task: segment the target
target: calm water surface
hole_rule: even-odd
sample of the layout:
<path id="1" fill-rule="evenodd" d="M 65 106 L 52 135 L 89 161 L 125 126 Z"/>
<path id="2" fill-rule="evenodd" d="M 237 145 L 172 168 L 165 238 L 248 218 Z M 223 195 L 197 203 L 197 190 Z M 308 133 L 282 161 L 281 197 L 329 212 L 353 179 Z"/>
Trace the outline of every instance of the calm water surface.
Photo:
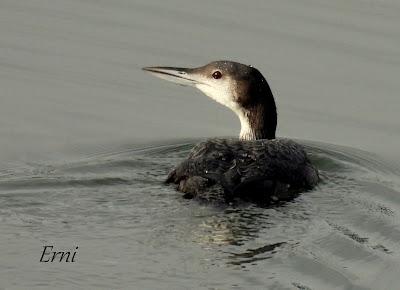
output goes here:
<path id="1" fill-rule="evenodd" d="M 311 1 L 224 1 L 56 0 L 13 1 L 0 0 L 0 260 L 0 289 L 366 289 L 397 289 L 400 272 L 400 159 L 399 91 L 400 4 L 391 0 Z M 247 203 L 232 205 L 208 204 L 183 199 L 172 187 L 163 184 L 166 175 L 173 166 L 185 157 L 194 144 L 209 136 L 232 136 L 238 133 L 239 123 L 233 113 L 209 100 L 198 92 L 154 79 L 139 70 L 143 65 L 197 66 L 218 59 L 230 59 L 257 66 L 269 80 L 279 108 L 278 135 L 295 138 L 304 145 L 321 173 L 322 181 L 318 187 L 279 207 L 260 207 Z M 54 245 L 59 251 L 79 247 L 76 263 L 38 263 L 44 245 Z"/>

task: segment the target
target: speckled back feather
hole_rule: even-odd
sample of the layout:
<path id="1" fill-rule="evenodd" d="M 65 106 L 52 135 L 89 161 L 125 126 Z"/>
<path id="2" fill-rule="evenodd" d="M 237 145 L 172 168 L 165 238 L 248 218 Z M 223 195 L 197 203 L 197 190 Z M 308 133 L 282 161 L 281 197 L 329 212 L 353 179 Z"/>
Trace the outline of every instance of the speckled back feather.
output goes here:
<path id="1" fill-rule="evenodd" d="M 243 195 L 263 198 L 267 196 L 273 196 L 280 200 L 282 196 L 287 197 L 287 188 L 296 189 L 310 189 L 318 183 L 318 172 L 311 164 L 302 146 L 293 141 L 285 139 L 243 141 L 226 139 L 211 139 L 194 146 L 187 159 L 182 162 L 168 175 L 167 182 L 179 184 L 178 189 L 184 192 L 196 195 L 206 192 L 208 187 L 217 185 L 221 186 L 226 195 Z"/>

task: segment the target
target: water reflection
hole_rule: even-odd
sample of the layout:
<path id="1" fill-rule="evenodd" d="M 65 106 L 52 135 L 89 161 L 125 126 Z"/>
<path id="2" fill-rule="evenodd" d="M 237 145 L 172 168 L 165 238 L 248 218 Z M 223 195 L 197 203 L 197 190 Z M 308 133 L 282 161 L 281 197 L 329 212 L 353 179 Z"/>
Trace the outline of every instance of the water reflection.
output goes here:
<path id="1" fill-rule="evenodd" d="M 246 207 L 236 208 L 230 208 L 223 210 L 221 214 L 208 217 L 201 222 L 195 234 L 197 236 L 198 242 L 206 244 L 223 245 L 234 245 L 238 246 L 242 245 L 248 240 L 256 238 L 260 230 L 268 226 L 268 213 L 263 212 L 263 209 L 257 209 L 253 204 Z"/>
<path id="2" fill-rule="evenodd" d="M 275 250 L 279 247 L 286 245 L 286 242 L 277 242 L 279 243 L 268 244 L 264 246 L 258 247 L 260 248 L 248 249 L 242 253 L 231 253 L 231 254 L 228 258 L 228 264 L 236 265 L 240 265 L 249 263 L 253 263 L 262 260 L 271 258 L 273 254 L 274 254 L 278 251 Z"/>

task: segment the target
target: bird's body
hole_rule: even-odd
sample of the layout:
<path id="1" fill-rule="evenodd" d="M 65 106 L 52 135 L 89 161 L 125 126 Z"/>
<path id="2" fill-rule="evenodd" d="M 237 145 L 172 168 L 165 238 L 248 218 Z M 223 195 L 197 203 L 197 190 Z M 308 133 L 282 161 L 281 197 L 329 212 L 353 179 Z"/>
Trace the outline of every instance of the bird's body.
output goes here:
<path id="1" fill-rule="evenodd" d="M 198 197 L 208 199 L 211 190 L 219 190 L 228 199 L 236 197 L 250 200 L 265 201 L 290 199 L 293 195 L 302 190 L 310 189 L 318 183 L 318 173 L 309 161 L 306 153 L 300 145 L 293 141 L 286 139 L 244 141 L 227 139 L 210 139 L 195 146 L 187 158 L 172 171 L 167 178 L 167 182 L 178 184 L 178 189 L 190 197 Z"/>
<path id="2" fill-rule="evenodd" d="M 286 139 L 275 139 L 275 134 L 277 122 L 277 113 L 274 99 L 268 83 L 259 71 L 253 67 L 230 61 L 216 61 L 205 66 L 191 69 L 170 67 L 150 67 L 144 69 L 159 77 L 181 84 L 195 86 L 211 98 L 231 109 L 239 118 L 241 125 L 240 140 L 220 139 L 213 139 L 200 143 L 193 148 L 187 159 L 177 166 L 168 176 L 167 182 L 177 184 L 178 190 L 184 192 L 187 197 L 202 197 L 208 200 L 209 194 L 229 199 L 237 197 L 244 199 L 266 201 L 286 200 L 291 198 L 301 190 L 312 189 L 318 182 L 318 172 L 309 160 L 302 146 L 293 141 Z"/>

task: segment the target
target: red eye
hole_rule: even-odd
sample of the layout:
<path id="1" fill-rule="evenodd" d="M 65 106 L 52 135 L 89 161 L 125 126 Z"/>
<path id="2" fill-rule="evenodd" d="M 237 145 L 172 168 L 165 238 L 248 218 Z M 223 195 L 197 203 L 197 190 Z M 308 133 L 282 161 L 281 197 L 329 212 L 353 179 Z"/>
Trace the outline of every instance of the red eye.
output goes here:
<path id="1" fill-rule="evenodd" d="M 213 78 L 216 79 L 220 79 L 222 77 L 222 73 L 219 71 L 215 71 L 212 75 Z"/>

